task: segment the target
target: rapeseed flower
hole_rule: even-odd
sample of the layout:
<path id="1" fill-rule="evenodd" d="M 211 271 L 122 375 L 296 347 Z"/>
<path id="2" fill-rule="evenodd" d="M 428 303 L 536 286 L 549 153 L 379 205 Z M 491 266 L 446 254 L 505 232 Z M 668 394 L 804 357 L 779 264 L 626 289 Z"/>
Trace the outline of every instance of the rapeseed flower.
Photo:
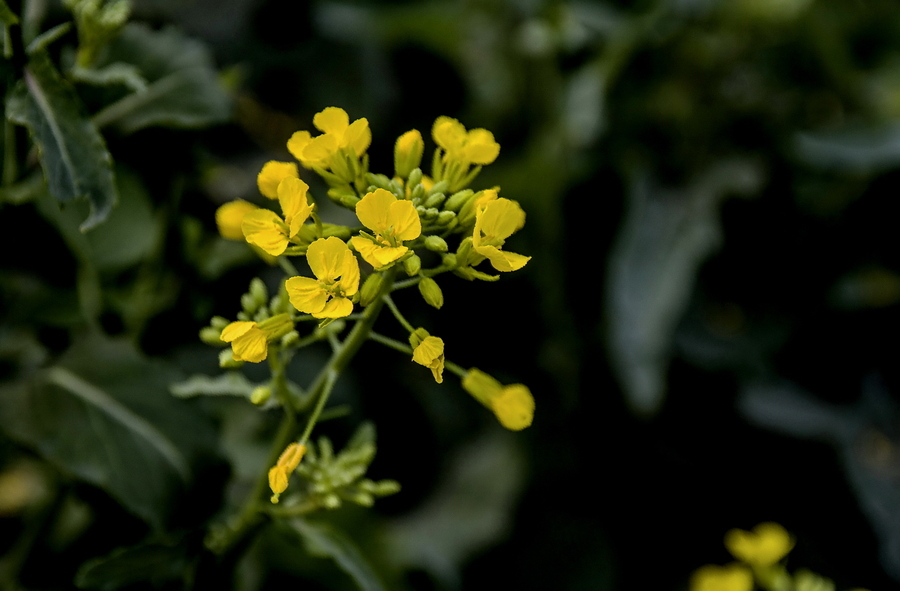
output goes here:
<path id="1" fill-rule="evenodd" d="M 778 562 L 790 552 L 794 546 L 795 540 L 782 526 L 776 523 L 768 522 L 757 525 L 752 532 L 738 529 L 733 529 L 727 532 L 724 541 L 726 547 L 733 556 L 745 563 L 754 567 L 768 567 Z"/>
<path id="2" fill-rule="evenodd" d="M 298 311 L 311 314 L 314 318 L 342 318 L 352 313 L 353 304 L 350 298 L 358 292 L 360 274 L 357 260 L 344 241 L 334 237 L 315 240 L 307 249 L 307 260 L 316 279 L 304 277 L 293 277 L 287 280 L 285 285 L 291 302 Z"/>
<path id="3" fill-rule="evenodd" d="M 421 133 L 417 130 L 413 129 L 399 136 L 395 144 L 394 152 L 395 174 L 402 179 L 408 178 L 413 169 L 417 168 L 421 163 L 424 150 L 424 142 Z"/>
<path id="4" fill-rule="evenodd" d="M 708 565 L 701 567 L 694 572 L 690 581 L 690 591 L 751 591 L 753 587 L 753 577 L 750 569 L 743 565 L 735 563 L 726 566 Z"/>
<path id="5" fill-rule="evenodd" d="M 245 239 L 242 229 L 242 223 L 246 214 L 259 209 L 257 206 L 244 200 L 239 199 L 224 204 L 217 208 L 215 215 L 215 219 L 220 235 L 225 239 L 244 241 Z"/>
<path id="6" fill-rule="evenodd" d="M 517 202 L 503 198 L 498 198 L 490 201 L 476 213 L 476 221 L 472 239 L 473 250 L 480 255 L 490 260 L 491 264 L 497 271 L 506 272 L 518 270 L 524 266 L 531 258 L 526 256 L 501 250 L 505 240 L 524 225 L 526 215 Z"/>
<path id="7" fill-rule="evenodd" d="M 239 321 L 233 322 L 224 327 L 219 338 L 223 341 L 232 343 L 232 356 L 235 361 L 243 361 L 257 363 L 266 359 L 267 355 L 268 342 L 285 334 L 293 329 L 293 323 L 288 314 L 278 314 L 260 323 L 249 321 Z"/>
<path id="8" fill-rule="evenodd" d="M 442 375 L 444 368 L 444 342 L 440 338 L 432 336 L 427 336 L 414 348 L 412 360 L 417 363 L 430 369 L 436 382 L 440 384 L 443 380 Z"/>
<path id="9" fill-rule="evenodd" d="M 286 162 L 270 161 L 263 166 L 257 178 L 257 184 L 261 194 L 273 200 L 278 198 L 277 188 L 283 179 L 287 178 L 299 178 L 299 173 L 297 165 L 291 162 Z"/>
<path id="10" fill-rule="evenodd" d="M 436 118 L 432 128 L 432 136 L 436 144 L 445 151 L 443 158 L 445 162 L 454 161 L 464 163 L 467 167 L 469 164 L 484 165 L 492 163 L 499 156 L 500 147 L 489 130 L 479 128 L 468 131 L 458 120 L 444 116 Z"/>
<path id="11" fill-rule="evenodd" d="M 360 253 L 364 260 L 377 269 L 391 264 L 406 254 L 409 249 L 401 243 L 420 237 L 421 231 L 421 220 L 412 202 L 398 199 L 388 191 L 380 188 L 365 195 L 356 206 L 356 214 L 362 224 L 374 233 L 374 237 L 366 234 L 351 238 L 350 243 Z"/>
<path id="12" fill-rule="evenodd" d="M 308 185 L 298 178 L 288 177 L 280 182 L 277 189 L 278 199 L 284 216 L 284 220 L 271 210 L 261 208 L 246 214 L 243 219 L 242 230 L 247 242 L 259 247 L 269 254 L 275 256 L 281 255 L 286 249 L 289 243 L 299 232 L 303 224 L 312 213 L 313 207 L 307 200 Z"/>
<path id="13" fill-rule="evenodd" d="M 306 451 L 306 446 L 293 442 L 287 446 L 278 459 L 276 465 L 271 468 L 268 473 L 269 484 L 273 494 L 271 501 L 277 503 L 281 494 L 287 489 L 290 476 L 298 466 Z"/>
<path id="14" fill-rule="evenodd" d="M 521 430 L 531 425 L 535 408 L 534 399 L 529 389 L 522 384 L 515 384 L 504 386 L 494 378 L 476 368 L 471 368 L 462 381 L 463 388 L 479 401 L 493 412 L 499 421 L 505 428 L 516 431 Z"/>
<path id="15" fill-rule="evenodd" d="M 351 149 L 356 157 L 361 157 L 366 151 L 371 143 L 371 132 L 366 118 L 357 119 L 351 125 L 348 115 L 342 108 L 328 107 L 314 116 L 313 125 L 323 133 L 315 138 L 307 131 L 299 131 L 293 134 L 287 144 L 288 151 L 307 168 L 332 168 L 332 159 L 339 151 Z"/>

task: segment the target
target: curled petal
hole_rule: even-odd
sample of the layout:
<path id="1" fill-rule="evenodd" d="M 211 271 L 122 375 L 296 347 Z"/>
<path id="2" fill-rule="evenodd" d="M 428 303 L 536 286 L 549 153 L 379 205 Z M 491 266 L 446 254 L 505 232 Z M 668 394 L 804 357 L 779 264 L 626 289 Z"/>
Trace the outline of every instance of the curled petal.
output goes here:
<path id="1" fill-rule="evenodd" d="M 278 199 L 285 217 L 285 221 L 289 228 L 288 238 L 292 238 L 298 233 L 302 225 L 310 215 L 313 208 L 307 199 L 308 185 L 299 178 L 287 178 L 278 185 Z"/>
<path id="2" fill-rule="evenodd" d="M 349 118 L 347 113 L 343 109 L 336 107 L 328 107 L 315 115 L 313 119 L 313 123 L 315 127 L 326 134 L 342 136 L 349 126 Z"/>
<path id="3" fill-rule="evenodd" d="M 472 129 L 468 134 L 464 151 L 464 159 L 475 164 L 482 165 L 490 164 L 496 160 L 500 150 L 500 145 L 494 140 L 494 136 L 490 131 L 483 129 Z"/>
<path id="4" fill-rule="evenodd" d="M 525 213 L 517 202 L 502 197 L 487 203 L 481 211 L 477 212 L 475 234 L 483 233 L 486 240 L 506 239 L 525 224 Z"/>
<path id="5" fill-rule="evenodd" d="M 267 357 L 267 342 L 266 333 L 259 329 L 256 322 L 242 321 L 232 323 L 224 328 L 220 337 L 223 341 L 232 343 L 232 355 L 235 360 L 259 363 Z"/>
<path id="6" fill-rule="evenodd" d="M 428 336 L 414 349 L 412 361 L 431 369 L 436 383 L 442 383 L 442 374 L 444 367 L 444 344 L 441 338 L 432 336 Z"/>
<path id="7" fill-rule="evenodd" d="M 245 215 L 242 222 L 242 230 L 247 242 L 259 247 L 272 256 L 281 255 L 287 247 L 288 241 L 286 234 L 282 228 L 283 222 L 279 216 L 270 210 L 260 208 Z"/>
<path id="8" fill-rule="evenodd" d="M 404 200 L 397 200 L 390 205 L 389 212 L 390 225 L 393 229 L 393 236 L 399 240 L 404 241 L 412 240 L 419 237 L 421 233 L 421 222 L 418 214 L 412 202 Z"/>
<path id="9" fill-rule="evenodd" d="M 490 401 L 491 408 L 500 422 L 505 428 L 516 431 L 521 430 L 531 425 L 533 418 L 535 407 L 534 399 L 529 389 L 521 384 L 513 384 L 506 387 Z"/>
<path id="10" fill-rule="evenodd" d="M 369 128 L 367 119 L 361 118 L 353 122 L 344 133 L 343 140 L 341 143 L 342 147 L 348 147 L 352 148 L 357 156 L 362 156 L 371 144 L 371 132 Z"/>
<path id="11" fill-rule="evenodd" d="M 531 257 L 504 251 L 496 247 L 487 245 L 483 245 L 475 248 L 476 252 L 490 260 L 491 264 L 497 271 L 508 272 L 519 270 L 529 261 Z"/>
<path id="12" fill-rule="evenodd" d="M 281 181 L 288 177 L 299 177 L 299 172 L 296 164 L 291 162 L 286 162 L 270 161 L 265 164 L 258 175 L 257 180 L 258 187 L 261 194 L 271 199 L 277 199 L 277 188 Z"/>
<path id="13" fill-rule="evenodd" d="M 298 161 L 302 161 L 305 148 L 311 142 L 312 137 L 309 131 L 296 131 L 290 138 L 287 143 L 287 148 L 289 151 Z"/>

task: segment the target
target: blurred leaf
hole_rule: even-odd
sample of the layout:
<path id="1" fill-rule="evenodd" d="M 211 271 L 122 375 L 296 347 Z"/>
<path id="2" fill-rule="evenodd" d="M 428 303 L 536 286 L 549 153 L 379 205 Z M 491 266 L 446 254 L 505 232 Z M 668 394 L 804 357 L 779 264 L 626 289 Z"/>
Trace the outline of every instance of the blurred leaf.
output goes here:
<path id="1" fill-rule="evenodd" d="M 109 63 L 121 62 L 135 65 L 149 84 L 144 90 L 129 94 L 96 114 L 94 119 L 99 128 L 113 123 L 126 134 L 150 126 L 164 126 L 186 128 L 201 127 L 227 120 L 231 113 L 231 102 L 220 83 L 210 54 L 202 43 L 187 37 L 172 27 L 155 31 L 144 25 L 128 23 L 117 38 L 110 42 L 108 49 Z"/>
<path id="2" fill-rule="evenodd" d="M 211 425 L 189 405 L 169 396 L 167 386 L 179 378 L 177 371 L 161 362 L 148 360 L 139 354 L 130 343 L 93 336 L 75 344 L 62 357 L 57 365 L 36 373 L 31 379 L 0 388 L 0 424 L 9 435 L 35 448 L 43 455 L 77 476 L 104 489 L 125 507 L 158 529 L 163 527 L 177 497 L 191 483 L 193 463 L 203 456 L 210 456 L 216 440 Z"/>
<path id="3" fill-rule="evenodd" d="M 52 195 L 62 203 L 78 198 L 86 198 L 90 205 L 90 215 L 80 226 L 82 233 L 105 221 L 117 199 L 112 168 L 112 160 L 103 140 L 93 123 L 84 115 L 80 101 L 69 84 L 62 79 L 46 53 L 40 52 L 32 56 L 25 70 L 24 79 L 18 82 L 7 100 L 7 115 L 11 121 L 27 127 L 40 150 L 40 159 Z"/>
<path id="4" fill-rule="evenodd" d="M 192 376 L 186 380 L 170 385 L 170 391 L 174 396 L 182 398 L 189 398 L 202 395 L 219 396 L 237 396 L 249 398 L 256 385 L 248 380 L 241 372 L 231 371 L 214 377 L 198 374 Z"/>
<path id="5" fill-rule="evenodd" d="M 896 168 L 900 163 L 900 123 L 867 129 L 846 129 L 838 131 L 815 133 L 802 133 L 797 135 L 794 143 L 798 157 L 810 165 L 823 170 L 836 170 L 854 173 L 873 173 Z"/>
<path id="6" fill-rule="evenodd" d="M 67 33 L 71 27 L 71 23 L 62 23 L 40 34 L 31 41 L 25 51 L 30 55 L 34 55 L 43 51 L 51 44 Z"/>
<path id="7" fill-rule="evenodd" d="M 74 582 L 77 587 L 85 589 L 98 589 L 104 591 L 110 591 L 141 582 L 151 582 L 154 588 L 158 588 L 160 583 L 181 578 L 187 565 L 187 560 L 183 548 L 157 544 L 141 544 L 133 547 L 116 549 L 108 556 L 86 561 L 77 572 Z"/>
<path id="8" fill-rule="evenodd" d="M 707 257 L 718 248 L 721 231 L 718 213 L 719 203 L 732 192 L 754 192 L 761 183 L 762 174 L 758 167 L 747 161 L 722 161 L 691 185 L 680 191 L 667 191 L 654 188 L 648 178 L 639 179 L 630 192 L 626 215 L 611 256 L 607 289 L 608 337 L 612 366 L 631 406 L 636 412 L 652 414 L 659 410 L 665 396 L 665 379 L 677 324 L 686 310 L 698 270 Z"/>
<path id="9" fill-rule="evenodd" d="M 381 591 L 385 589 L 372 567 L 352 540 L 339 530 L 327 523 L 322 522 L 314 523 L 301 518 L 294 518 L 287 523 L 300 535 L 308 552 L 315 556 L 333 559 L 341 569 L 345 571 L 362 591 Z"/>
<path id="10" fill-rule="evenodd" d="M 74 80 L 97 86 L 110 86 L 123 85 L 135 92 L 141 92 L 146 89 L 147 83 L 136 66 L 119 62 L 115 62 L 100 68 L 86 68 L 75 65 L 69 72 Z"/>
<path id="11" fill-rule="evenodd" d="M 0 21 L 3 25 L 3 56 L 8 59 L 12 57 L 13 49 L 11 43 L 9 31 L 10 27 L 19 23 L 19 20 L 16 14 L 12 12 L 4 0 L 0 0 Z"/>

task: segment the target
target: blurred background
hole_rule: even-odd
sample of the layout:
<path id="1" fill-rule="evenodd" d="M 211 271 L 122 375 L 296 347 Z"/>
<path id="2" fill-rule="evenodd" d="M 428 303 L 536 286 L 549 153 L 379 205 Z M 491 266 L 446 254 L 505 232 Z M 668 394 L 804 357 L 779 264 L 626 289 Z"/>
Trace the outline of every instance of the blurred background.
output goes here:
<path id="1" fill-rule="evenodd" d="M 805 567 L 834 579 L 838 588 L 893 589 L 900 581 L 900 429 L 898 354 L 900 267 L 895 215 L 900 163 L 900 9 L 889 0 L 430 1 L 135 0 L 132 20 L 175 29 L 207 48 L 232 101 L 229 114 L 198 129 L 111 129 L 105 136 L 117 164 L 121 203 L 108 222 L 109 234 L 132 247 L 92 266 L 104 291 L 97 314 L 105 334 L 127 338 L 155 364 L 158 389 L 195 372 L 217 373 L 217 354 L 195 336 L 214 313 L 233 318 L 251 278 L 260 274 L 272 288 L 281 276 L 241 245 L 216 238 L 214 209 L 237 197 L 261 203 L 254 182 L 264 161 L 289 159 L 284 142 L 327 105 L 370 121 L 372 171 L 389 172 L 395 137 L 415 127 L 426 137 L 439 114 L 494 132 L 501 155 L 475 182 L 520 202 L 529 217 L 508 248 L 534 257 L 523 270 L 490 284 L 444 279 L 445 306 L 437 313 L 412 294 L 398 300 L 413 322 L 444 338 L 451 360 L 530 387 L 538 404 L 532 428 L 507 433 L 450 378 L 440 387 L 400 355 L 370 343 L 341 382 L 334 402 L 354 405 L 350 416 L 324 424 L 322 430 L 341 444 L 364 418 L 377 425 L 379 448 L 369 476 L 398 479 L 404 489 L 369 512 L 344 510 L 335 517 L 357 541 L 392 589 L 477 589 L 495 581 L 516 589 L 686 589 L 691 571 L 704 564 L 729 562 L 721 537 L 728 529 L 777 520 L 798 538 L 788 568 Z M 85 581 L 84 562 L 151 539 L 177 540 L 167 564 L 188 562 L 207 525 L 241 497 L 240 476 L 256 474 L 273 423 L 243 400 L 172 400 L 189 429 L 203 430 L 202 478 L 170 500 L 160 524 L 125 509 L 104 485 L 72 475 L 48 434 L 28 434 L 0 420 L 0 553 L 13 556 L 25 533 L 41 532 L 19 572 L 23 588 L 65 588 L 80 571 L 82 586 L 96 588 L 181 588 L 168 579 L 118 586 Z M 6 203 L 0 215 L 0 374 L 11 388 L 23 367 L 62 358 L 77 366 L 108 359 L 77 348 L 79 277 L 86 265 L 41 207 Z M 268 589 L 302 582 L 308 590 L 354 588 L 336 567 L 280 540 L 276 531 L 263 537 L 242 561 L 238 589 Z M 30 508 L 41 487 L 66 491 L 49 514 Z M 295 378 L 302 384 L 326 355 L 295 360 Z M 23 234 L 57 253 L 50 263 L 39 249 L 21 248 Z M 63 14 L 50 2 L 48 24 Z M 306 173 L 314 195 L 326 190 Z"/>

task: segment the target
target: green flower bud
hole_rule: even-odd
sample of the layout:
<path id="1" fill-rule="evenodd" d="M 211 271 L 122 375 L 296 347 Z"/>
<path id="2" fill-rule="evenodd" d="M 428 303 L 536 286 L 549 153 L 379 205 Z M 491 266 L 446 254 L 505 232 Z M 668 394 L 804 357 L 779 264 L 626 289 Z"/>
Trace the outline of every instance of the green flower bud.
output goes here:
<path id="1" fill-rule="evenodd" d="M 418 168 L 421 163 L 424 149 L 424 143 L 421 134 L 418 130 L 410 130 L 399 137 L 395 143 L 394 154 L 395 173 L 398 176 L 405 179 L 409 177 L 414 169 Z"/>
<path id="2" fill-rule="evenodd" d="M 455 212 L 459 212 L 464 205 L 471 199 L 474 193 L 471 189 L 466 189 L 453 194 L 446 202 L 443 209 Z"/>
<path id="3" fill-rule="evenodd" d="M 396 179 L 390 181 L 388 190 L 395 196 L 399 199 L 405 199 L 405 191 L 402 182 Z"/>
<path id="4" fill-rule="evenodd" d="M 360 291 L 360 305 L 364 307 L 372 303 L 379 293 L 383 284 L 383 276 L 379 273 L 373 273 L 367 277 Z"/>
<path id="5" fill-rule="evenodd" d="M 355 210 L 356 205 L 361 199 L 353 195 L 345 195 L 339 199 L 340 204 L 349 209 Z"/>
<path id="6" fill-rule="evenodd" d="M 219 367 L 226 369 L 234 369 L 242 367 L 244 363 L 243 361 L 238 361 L 233 358 L 232 350 L 230 347 L 219 352 Z"/>
<path id="7" fill-rule="evenodd" d="M 267 385 L 256 386 L 251 394 L 250 401 L 255 405 L 261 405 L 267 402 L 271 397 L 272 393 L 271 388 Z"/>
<path id="8" fill-rule="evenodd" d="M 240 300 L 243 311 L 248 314 L 252 316 L 259 308 L 260 304 L 256 300 L 251 293 L 246 293 L 241 296 Z"/>
<path id="9" fill-rule="evenodd" d="M 264 306 L 269 298 L 267 289 L 263 281 L 258 278 L 253 278 L 250 284 L 249 292 L 257 306 Z"/>
<path id="10" fill-rule="evenodd" d="M 443 202 L 446 197 L 445 193 L 437 193 L 429 195 L 424 204 L 427 208 L 436 208 L 440 206 Z"/>
<path id="11" fill-rule="evenodd" d="M 442 266 L 444 266 L 451 269 L 457 267 L 459 258 L 454 254 L 450 253 L 442 255 Z"/>
<path id="12" fill-rule="evenodd" d="M 429 332 L 425 329 L 420 327 L 414 330 L 409 336 L 409 340 L 410 346 L 415 350 L 427 337 L 431 336 Z"/>
<path id="13" fill-rule="evenodd" d="M 426 195 L 425 187 L 421 184 L 416 184 L 412 190 L 411 197 L 413 201 L 417 203 L 422 201 L 422 200 Z"/>
<path id="14" fill-rule="evenodd" d="M 425 277 L 421 280 L 418 285 L 419 290 L 424 299 L 428 304 L 437 309 L 439 309 L 443 306 L 444 300 L 442 292 L 436 281 L 434 279 Z"/>
<path id="15" fill-rule="evenodd" d="M 424 244 L 427 249 L 434 252 L 447 252 L 448 246 L 446 242 L 442 237 L 435 235 L 430 235 L 425 238 Z"/>
<path id="16" fill-rule="evenodd" d="M 408 276 L 414 276 L 418 274 L 421 268 L 421 258 L 417 255 L 414 254 L 403 260 L 403 265 L 404 269 Z"/>
<path id="17" fill-rule="evenodd" d="M 432 187 L 427 193 L 429 196 L 438 193 L 444 193 L 448 190 L 449 186 L 448 182 L 444 180 L 435 183 Z"/>
<path id="18" fill-rule="evenodd" d="M 365 176 L 365 180 L 369 183 L 370 187 L 380 188 L 385 189 L 390 191 L 389 186 L 391 179 L 385 175 L 372 173 L 367 173 Z"/>
<path id="19" fill-rule="evenodd" d="M 457 219 L 455 212 L 451 211 L 442 211 L 437 215 L 436 223 L 442 226 L 448 226 Z"/>
<path id="20" fill-rule="evenodd" d="M 354 192 L 347 186 L 341 186 L 339 187 L 332 187 L 328 189 L 327 194 L 329 198 L 340 203 L 343 199 L 356 196 Z"/>
<path id="21" fill-rule="evenodd" d="M 456 254 L 457 263 L 462 266 L 466 266 L 470 264 L 470 260 L 469 258 L 472 253 L 472 237 L 468 237 L 461 241 Z"/>
<path id="22" fill-rule="evenodd" d="M 219 330 L 220 331 L 226 327 L 230 322 L 229 320 L 223 317 L 219 316 L 213 316 L 210 321 L 210 326 Z"/>
<path id="23" fill-rule="evenodd" d="M 206 344 L 216 346 L 224 346 L 226 343 L 220 339 L 221 330 L 210 326 L 202 328 L 199 333 L 200 340 Z"/>
<path id="24" fill-rule="evenodd" d="M 420 184 L 424 175 L 420 168 L 416 167 L 410 172 L 407 183 L 407 187 L 414 187 Z"/>
<path id="25" fill-rule="evenodd" d="M 282 347 L 289 347 L 295 343 L 299 340 L 299 334 L 296 330 L 292 330 L 280 338 Z"/>

